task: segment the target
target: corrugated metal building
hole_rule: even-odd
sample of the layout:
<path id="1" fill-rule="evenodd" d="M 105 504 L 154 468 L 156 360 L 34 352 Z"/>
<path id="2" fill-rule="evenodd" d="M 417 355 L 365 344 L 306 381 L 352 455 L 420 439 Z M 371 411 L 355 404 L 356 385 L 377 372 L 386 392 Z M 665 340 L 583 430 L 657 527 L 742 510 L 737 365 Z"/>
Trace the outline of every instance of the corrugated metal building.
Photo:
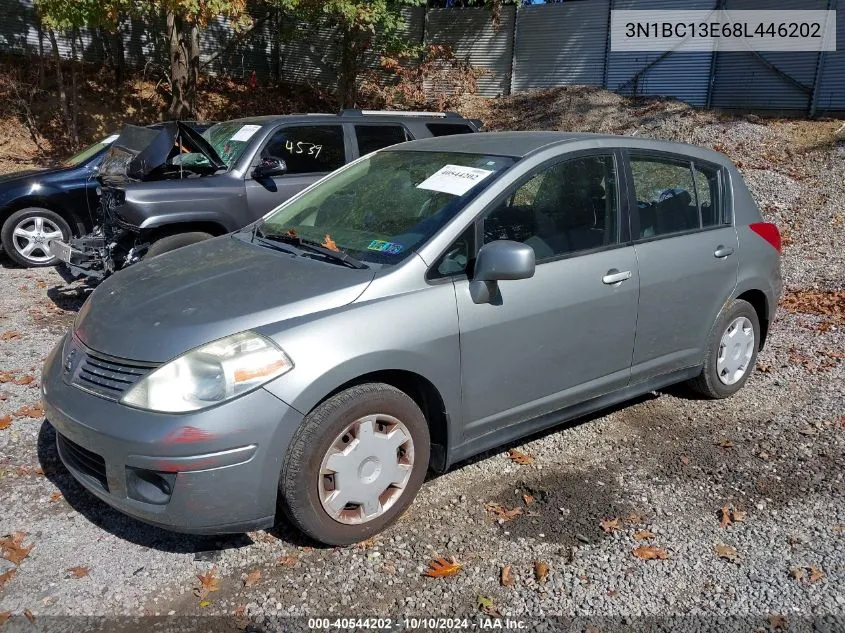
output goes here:
<path id="1" fill-rule="evenodd" d="M 479 93 L 486 96 L 571 84 L 601 85 L 624 94 L 675 97 L 697 106 L 824 113 L 845 111 L 845 0 L 569 0 L 563 3 L 528 6 L 504 5 L 497 24 L 488 8 L 405 9 L 407 41 L 411 44 L 448 44 L 460 60 L 486 71 L 478 80 Z M 610 11 L 617 9 L 692 9 L 711 10 L 720 7 L 731 9 L 837 9 L 837 51 L 822 53 L 688 52 L 638 53 L 610 51 L 609 35 Z M 331 26 L 294 25 L 291 42 L 280 46 L 270 24 L 264 24 L 248 38 L 218 55 L 233 34 L 225 19 L 218 19 L 202 36 L 202 60 L 209 63 L 208 72 L 238 76 L 271 74 L 277 66 L 285 80 L 332 89 L 337 83 L 338 42 Z M 23 52 L 39 50 L 39 34 L 32 0 L 0 0 L 0 50 Z M 134 21 L 124 29 L 126 62 L 140 68 L 149 62 L 166 62 L 166 45 L 161 39 L 162 30 Z M 78 48 L 86 60 L 102 60 L 107 48 L 99 34 L 81 31 Z M 70 56 L 68 38 L 60 38 L 60 54 Z M 370 55 L 367 66 L 378 68 L 378 56 Z M 51 51 L 46 35 L 42 40 L 45 52 Z"/>

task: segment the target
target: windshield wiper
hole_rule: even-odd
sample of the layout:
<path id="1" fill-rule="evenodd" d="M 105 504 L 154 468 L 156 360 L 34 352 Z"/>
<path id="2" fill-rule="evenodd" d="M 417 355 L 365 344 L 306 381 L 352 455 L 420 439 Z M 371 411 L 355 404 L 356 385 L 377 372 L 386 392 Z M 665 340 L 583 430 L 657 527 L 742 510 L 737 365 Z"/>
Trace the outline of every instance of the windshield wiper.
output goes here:
<path id="1" fill-rule="evenodd" d="M 368 269 L 367 265 L 347 254 L 331 250 L 323 246 L 318 242 L 287 233 L 264 233 L 257 225 L 253 230 L 253 235 L 266 240 L 274 241 L 289 244 L 302 250 L 306 250 L 331 260 L 356 269 Z"/>

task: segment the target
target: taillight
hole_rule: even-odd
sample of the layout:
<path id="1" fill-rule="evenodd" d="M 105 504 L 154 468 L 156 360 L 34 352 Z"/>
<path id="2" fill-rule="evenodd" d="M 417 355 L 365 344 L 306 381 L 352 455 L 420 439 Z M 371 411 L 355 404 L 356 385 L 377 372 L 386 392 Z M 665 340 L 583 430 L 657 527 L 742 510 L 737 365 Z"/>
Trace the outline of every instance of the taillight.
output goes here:
<path id="1" fill-rule="evenodd" d="M 772 223 L 761 222 L 759 223 L 753 223 L 749 225 L 749 228 L 776 249 L 779 254 L 782 252 L 781 237 L 780 233 L 776 225 Z"/>

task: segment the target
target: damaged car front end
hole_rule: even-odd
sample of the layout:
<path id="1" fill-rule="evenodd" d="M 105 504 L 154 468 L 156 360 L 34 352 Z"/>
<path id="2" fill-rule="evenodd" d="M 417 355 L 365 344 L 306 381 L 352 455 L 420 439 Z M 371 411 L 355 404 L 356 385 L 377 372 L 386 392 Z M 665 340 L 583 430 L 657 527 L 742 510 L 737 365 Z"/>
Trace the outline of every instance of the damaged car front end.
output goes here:
<path id="1" fill-rule="evenodd" d="M 104 157 L 97 174 L 99 200 L 93 221 L 94 227 L 91 232 L 68 242 L 52 241 L 51 247 L 63 264 L 58 265 L 60 273 L 68 280 L 84 277 L 95 283 L 142 258 L 147 252 L 156 236 L 155 229 L 144 225 L 143 213 L 138 213 L 130 193 L 134 184 L 155 181 L 163 184 L 167 181 L 179 182 L 189 178 L 203 178 L 227 169 L 227 165 L 204 138 L 187 124 L 180 122 L 168 122 L 158 130 L 129 125 L 125 126 Z"/>

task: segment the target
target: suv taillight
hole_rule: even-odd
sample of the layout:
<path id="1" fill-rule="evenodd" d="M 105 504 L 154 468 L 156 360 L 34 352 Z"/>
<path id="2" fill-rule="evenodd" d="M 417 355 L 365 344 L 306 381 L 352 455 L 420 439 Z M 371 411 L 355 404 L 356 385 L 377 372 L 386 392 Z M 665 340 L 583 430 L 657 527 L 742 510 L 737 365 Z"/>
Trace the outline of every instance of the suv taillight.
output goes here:
<path id="1" fill-rule="evenodd" d="M 781 237 L 780 233 L 776 225 L 772 223 L 761 222 L 759 223 L 753 223 L 749 225 L 749 228 L 776 249 L 779 254 L 782 252 Z"/>

